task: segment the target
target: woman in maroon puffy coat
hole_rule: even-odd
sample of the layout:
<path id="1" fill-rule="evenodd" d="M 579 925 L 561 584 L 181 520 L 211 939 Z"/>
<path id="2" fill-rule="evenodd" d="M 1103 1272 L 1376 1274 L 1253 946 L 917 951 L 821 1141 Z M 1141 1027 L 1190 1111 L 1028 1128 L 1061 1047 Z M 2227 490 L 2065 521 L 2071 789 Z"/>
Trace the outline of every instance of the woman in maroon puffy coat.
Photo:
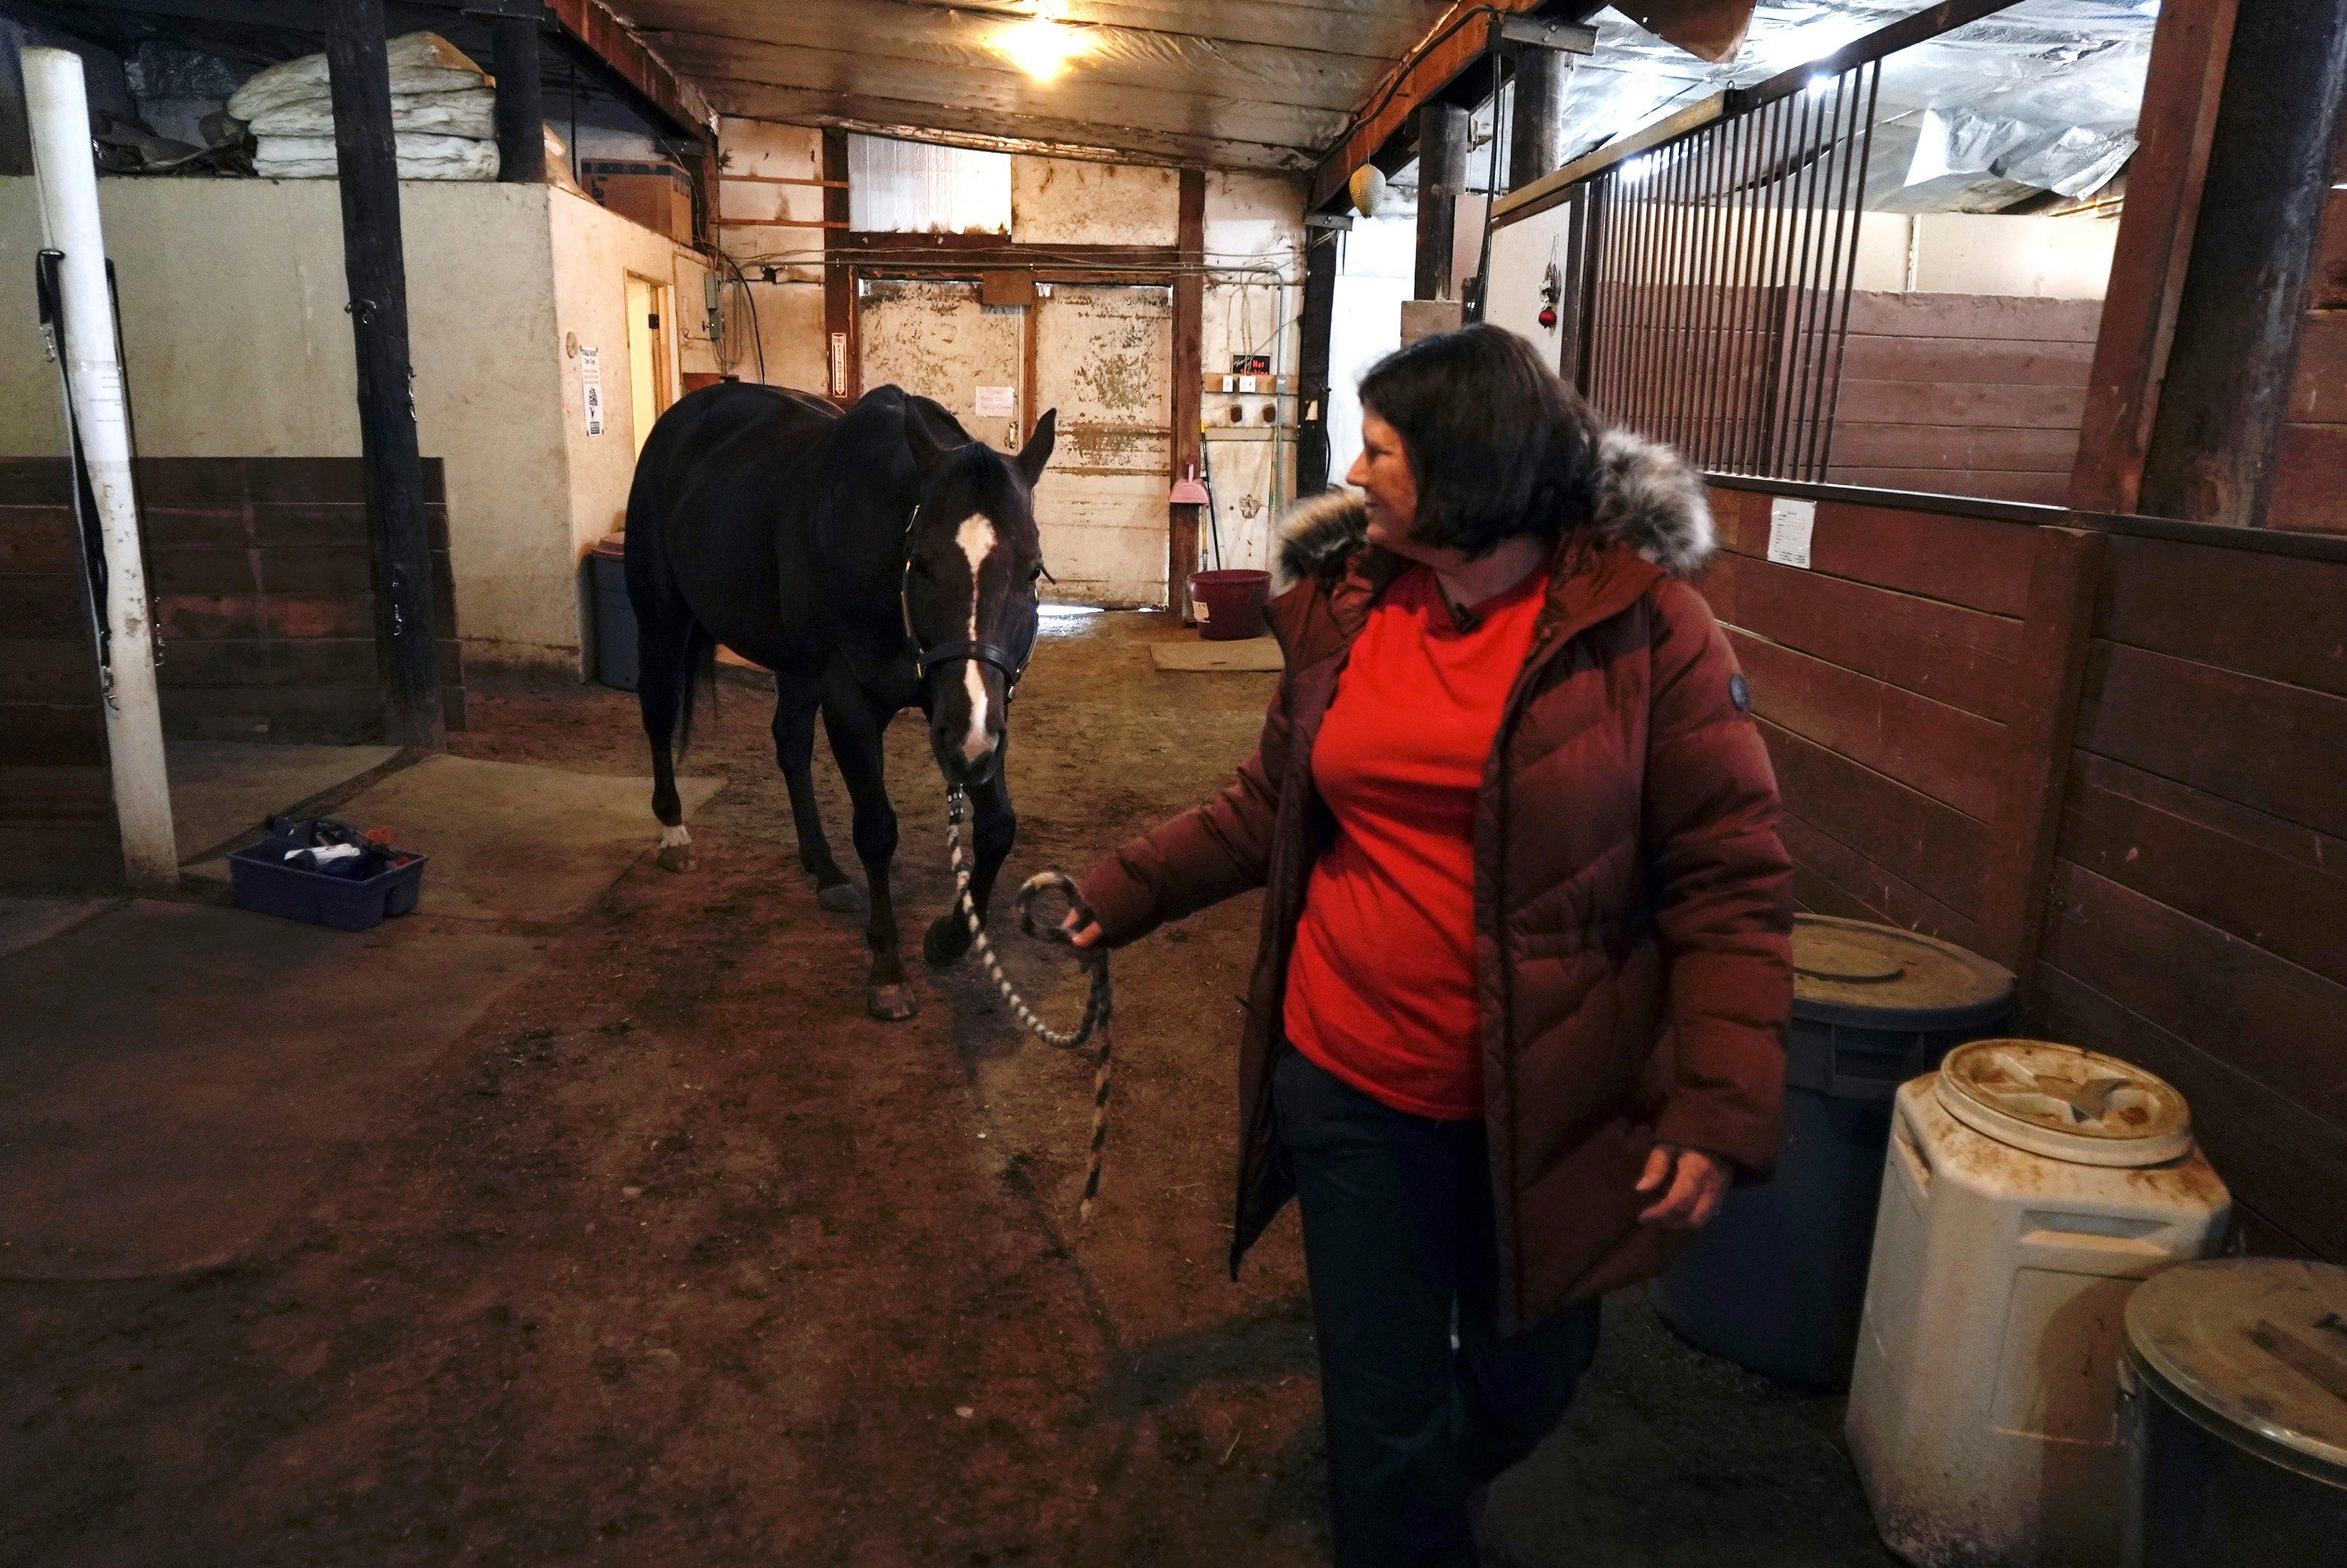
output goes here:
<path id="1" fill-rule="evenodd" d="M 1223 897 L 1267 889 L 1240 1061 L 1241 1134 L 1232 1267 L 1290 1195 L 1298 1195 L 1321 1358 L 1335 1538 L 1341 1565 L 1473 1563 L 1470 1499 L 1555 1424 L 1595 1348 L 1597 1297 L 1660 1269 L 1675 1237 L 1706 1222 L 1733 1179 L 1766 1174 L 1775 1153 L 1791 981 L 1789 876 L 1772 772 L 1730 649 L 1688 579 L 1714 548 L 1700 484 L 1674 452 L 1598 424 L 1521 338 L 1484 326 L 1420 341 L 1381 362 L 1361 383 L 1366 450 L 1348 478 L 1359 490 L 1308 502 L 1287 531 L 1283 565 L 1298 581 L 1269 608 L 1287 663 L 1256 752 L 1218 798 L 1124 845 L 1084 883 L 1099 924 L 1079 939 L 1122 944 Z"/>

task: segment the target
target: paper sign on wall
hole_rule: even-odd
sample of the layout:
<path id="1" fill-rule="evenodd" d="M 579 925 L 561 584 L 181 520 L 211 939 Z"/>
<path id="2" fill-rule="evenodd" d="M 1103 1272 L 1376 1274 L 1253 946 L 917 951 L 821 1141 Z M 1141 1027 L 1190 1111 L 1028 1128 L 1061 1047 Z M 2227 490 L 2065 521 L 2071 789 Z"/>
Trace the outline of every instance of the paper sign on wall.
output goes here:
<path id="1" fill-rule="evenodd" d="M 1016 392 L 1014 387 L 1007 385 L 978 385 L 975 389 L 975 416 L 982 418 L 1009 418 L 1016 415 Z"/>
<path id="2" fill-rule="evenodd" d="M 590 436 L 600 436 L 605 430 L 603 395 L 600 364 L 600 351 L 596 347 L 581 345 L 579 350 L 586 432 Z"/>
<path id="3" fill-rule="evenodd" d="M 1767 558 L 1771 562 L 1808 569 L 1811 567 L 1811 547 L 1817 504 L 1809 500 L 1779 497 L 1772 499 Z"/>

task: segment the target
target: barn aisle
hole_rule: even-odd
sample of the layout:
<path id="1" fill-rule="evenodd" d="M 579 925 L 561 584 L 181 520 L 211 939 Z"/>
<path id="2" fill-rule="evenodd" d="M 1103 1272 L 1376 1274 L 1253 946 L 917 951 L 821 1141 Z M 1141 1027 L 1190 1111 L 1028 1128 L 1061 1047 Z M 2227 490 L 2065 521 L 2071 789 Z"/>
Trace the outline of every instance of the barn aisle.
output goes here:
<path id="1" fill-rule="evenodd" d="M 544 931 L 541 961 L 451 1041 L 361 1144 L 242 1258 L 200 1272 L 125 1281 L 0 1283 L 0 1481 L 24 1522 L 0 1540 L 0 1564 L 480 1563 L 1314 1564 L 1325 1563 L 1313 1359 L 1293 1220 L 1283 1221 L 1235 1286 L 1223 1273 L 1234 999 L 1252 945 L 1252 900 L 1205 914 L 1120 959 L 1120 1079 L 1102 1204 L 1088 1228 L 1075 1225 L 1087 1079 L 1082 1064 L 1019 1037 L 973 969 L 921 978 L 921 1016 L 888 1026 L 863 1015 L 860 929 L 819 909 L 798 870 L 762 692 L 734 674 L 687 768 L 729 782 L 693 818 L 699 868 L 670 876 L 643 857 L 588 913 Z M 1508 1563 L 1873 1564 L 1885 1562 L 1834 1439 L 1834 1403 L 1784 1394 L 1682 1348 L 1629 1299 L 1617 1304 L 1585 1409 L 1495 1495 L 1494 1555 Z M 1112 615 L 1046 638 L 1021 693 L 1010 764 L 1023 834 L 1009 874 L 1084 864 L 1131 831 L 1204 795 L 1251 743 L 1272 676 L 1157 672 L 1146 644 L 1178 632 L 1159 617 Z M 484 679 L 458 753 L 611 774 L 641 768 L 632 701 L 601 688 Z M 947 886 L 936 778 L 916 726 L 898 725 L 892 754 L 908 937 L 941 907 Z M 1015 938 L 1013 963 L 1067 1016 L 1076 994 Z M 836 837 L 846 805 L 826 762 L 817 768 Z"/>

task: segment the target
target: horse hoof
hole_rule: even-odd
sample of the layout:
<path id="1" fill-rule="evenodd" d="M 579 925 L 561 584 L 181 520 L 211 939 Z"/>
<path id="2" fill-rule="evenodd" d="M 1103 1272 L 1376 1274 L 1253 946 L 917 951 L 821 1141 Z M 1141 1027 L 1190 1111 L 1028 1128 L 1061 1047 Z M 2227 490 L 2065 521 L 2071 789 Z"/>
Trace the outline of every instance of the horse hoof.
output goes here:
<path id="1" fill-rule="evenodd" d="M 970 948 L 972 939 L 966 922 L 957 914 L 948 914 L 936 919 L 926 931 L 923 943 L 923 957 L 930 966 L 943 968 L 958 962 Z"/>
<path id="2" fill-rule="evenodd" d="M 865 904 L 861 892 L 853 883 L 842 882 L 817 889 L 818 905 L 825 910 L 835 913 L 856 913 L 864 909 Z"/>
<path id="3" fill-rule="evenodd" d="M 869 989 L 867 1005 L 871 1017 L 886 1021 L 898 1021 L 914 1017 L 919 1009 L 909 984 L 875 985 Z"/>
<path id="4" fill-rule="evenodd" d="M 693 869 L 695 863 L 692 848 L 689 845 L 672 845 L 661 847 L 658 852 L 657 864 L 663 870 L 680 873 Z"/>

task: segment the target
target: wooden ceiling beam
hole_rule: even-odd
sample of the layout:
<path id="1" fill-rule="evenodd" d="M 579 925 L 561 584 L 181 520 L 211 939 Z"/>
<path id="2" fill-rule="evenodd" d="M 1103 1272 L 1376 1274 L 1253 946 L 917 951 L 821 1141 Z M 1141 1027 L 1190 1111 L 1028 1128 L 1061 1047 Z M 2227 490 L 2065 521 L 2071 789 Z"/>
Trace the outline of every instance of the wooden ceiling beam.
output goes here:
<path id="1" fill-rule="evenodd" d="M 1354 171 L 1376 159 L 1390 141 L 1407 133 L 1418 108 L 1440 97 L 1467 68 L 1482 59 L 1490 45 L 1494 17 L 1474 12 L 1453 12 L 1418 51 L 1399 64 L 1372 93 L 1353 128 L 1315 171 L 1308 207 L 1323 208 L 1343 193 Z M 1499 11 L 1508 14 L 1525 14 L 1540 8 L 1545 0 L 1492 0 Z"/>
<path id="2" fill-rule="evenodd" d="M 699 89 L 678 75 L 641 43 L 600 0 L 546 0 L 546 8 L 557 24 L 563 41 L 572 51 L 590 56 L 681 134 L 698 139 L 714 138 L 715 112 Z"/>

